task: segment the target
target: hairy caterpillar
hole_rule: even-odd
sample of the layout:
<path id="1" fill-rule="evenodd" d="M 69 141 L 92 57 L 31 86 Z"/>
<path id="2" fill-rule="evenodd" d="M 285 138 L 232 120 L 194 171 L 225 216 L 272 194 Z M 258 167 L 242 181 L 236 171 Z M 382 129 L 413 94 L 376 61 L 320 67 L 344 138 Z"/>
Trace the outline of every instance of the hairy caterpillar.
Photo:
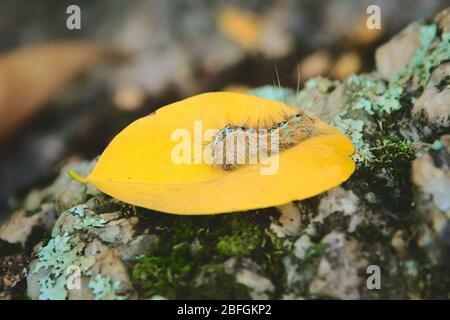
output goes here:
<path id="1" fill-rule="evenodd" d="M 314 118 L 301 111 L 300 111 L 293 115 L 285 116 L 284 121 L 274 122 L 266 128 L 251 128 L 244 124 L 232 125 L 234 124 L 228 124 L 220 130 L 213 138 L 211 142 L 208 146 L 215 164 L 219 165 L 224 170 L 230 170 L 235 168 L 240 164 L 255 164 L 262 161 L 264 156 L 271 156 L 290 148 L 320 132 L 316 128 Z"/>

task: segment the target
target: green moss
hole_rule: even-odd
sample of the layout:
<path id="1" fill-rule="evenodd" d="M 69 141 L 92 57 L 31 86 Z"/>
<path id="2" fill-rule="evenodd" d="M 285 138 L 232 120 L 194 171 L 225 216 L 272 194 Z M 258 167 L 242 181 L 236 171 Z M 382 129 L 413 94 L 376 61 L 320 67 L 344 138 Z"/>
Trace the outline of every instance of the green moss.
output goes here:
<path id="1" fill-rule="evenodd" d="M 238 230 L 234 234 L 230 235 L 225 235 L 219 238 L 216 247 L 218 253 L 225 256 L 234 257 L 240 257 L 251 254 L 251 252 L 257 248 L 262 243 L 262 239 L 264 236 L 264 231 L 260 228 L 256 226 L 248 226 Z"/>
<path id="2" fill-rule="evenodd" d="M 166 262 L 160 257 L 150 257 L 144 256 L 139 258 L 137 262 L 134 266 L 131 274 L 131 278 L 133 283 L 138 289 L 145 290 L 145 295 L 148 297 L 158 294 L 162 294 L 168 292 L 169 281 L 167 279 L 167 275 L 165 272 Z"/>
<path id="3" fill-rule="evenodd" d="M 152 257 L 144 256 L 139 259 L 132 272 L 132 280 L 138 288 L 145 290 L 145 297 L 153 297 L 162 296 L 169 299 L 249 299 L 248 287 L 236 282 L 235 276 L 226 272 L 224 268 L 223 264 L 207 264 L 198 268 L 197 272 L 193 273 L 192 264 L 186 261 L 187 266 L 181 266 L 175 271 L 170 260 L 163 257 Z"/>
<path id="4" fill-rule="evenodd" d="M 379 170 L 384 169 L 392 180 L 399 180 L 403 175 L 409 171 L 410 165 L 415 158 L 415 151 L 410 140 L 402 140 L 396 141 L 384 139 L 380 141 L 377 141 L 372 149 L 375 155 L 375 157 L 368 165 L 371 170 Z"/>
<path id="5" fill-rule="evenodd" d="M 280 214 L 272 209 L 226 215 L 188 217 L 168 215 L 158 213 L 154 214 L 147 210 L 139 209 L 138 214 L 141 218 L 143 223 L 151 227 L 150 231 L 160 237 L 160 245 L 149 255 L 137 260 L 132 272 L 132 279 L 139 292 L 145 297 L 159 295 L 169 298 L 193 298 L 199 291 L 193 292 L 197 285 L 197 279 L 202 274 L 204 266 L 209 265 L 223 266 L 224 262 L 230 258 L 249 258 L 261 267 L 265 276 L 275 280 L 283 275 L 283 269 L 281 259 L 283 253 L 278 239 L 267 231 L 271 221 L 271 216 Z M 234 281 L 227 286 L 235 288 Z M 218 279 L 226 276 L 218 274 Z M 223 296 L 231 293 L 222 292 Z"/>
<path id="6" fill-rule="evenodd" d="M 143 256 L 138 259 L 132 270 L 132 281 L 137 287 L 144 291 L 146 296 L 149 297 L 156 295 L 161 295 L 170 299 L 183 298 L 189 298 L 191 283 L 195 276 L 199 262 L 196 258 L 196 254 L 191 250 L 191 246 L 185 242 L 175 246 L 167 253 L 164 246 L 159 246 L 155 251 L 153 256 Z"/>
<path id="7" fill-rule="evenodd" d="M 360 242 L 365 243 L 384 243 L 389 241 L 390 240 L 386 235 L 385 236 L 380 228 L 380 227 L 369 224 L 362 224 L 356 229 L 355 236 Z"/>
<path id="8" fill-rule="evenodd" d="M 395 219 L 400 219 L 402 215 L 404 218 L 408 217 L 411 210 L 412 196 L 410 173 L 412 162 L 415 158 L 415 151 L 410 141 L 406 140 L 392 140 L 385 139 L 374 141 L 372 145 L 371 150 L 373 157 L 370 161 L 365 162 L 352 177 L 352 181 L 356 181 L 358 185 L 355 190 L 366 192 L 373 192 L 380 201 L 376 203 L 378 207 L 383 202 L 383 209 Z"/>
<path id="9" fill-rule="evenodd" d="M 207 251 L 203 244 L 198 241 L 194 241 L 193 237 L 197 232 L 194 227 L 189 231 L 180 226 L 177 232 L 174 231 L 172 239 L 166 239 L 167 242 L 161 241 L 159 245 L 153 251 L 151 256 L 143 256 L 138 259 L 132 270 L 132 281 L 140 291 L 143 291 L 146 297 L 151 297 L 155 295 L 160 295 L 170 299 L 185 298 L 189 298 L 193 282 L 199 270 L 200 266 L 208 260 L 206 256 Z"/>

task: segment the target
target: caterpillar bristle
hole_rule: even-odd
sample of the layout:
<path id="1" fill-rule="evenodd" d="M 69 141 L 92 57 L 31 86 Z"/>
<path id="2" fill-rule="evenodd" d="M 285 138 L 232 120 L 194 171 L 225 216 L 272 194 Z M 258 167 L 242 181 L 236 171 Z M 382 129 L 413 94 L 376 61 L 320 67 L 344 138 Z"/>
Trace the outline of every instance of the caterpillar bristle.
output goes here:
<path id="1" fill-rule="evenodd" d="M 245 122 L 235 124 L 229 123 L 218 132 L 207 146 L 211 151 L 215 163 L 223 169 L 227 171 L 236 168 L 238 165 L 236 160 L 244 158 L 246 161 L 255 157 L 259 158 L 261 154 L 250 153 L 250 140 L 254 134 L 259 148 L 261 147 L 260 143 L 265 140 L 264 149 L 268 155 L 272 155 L 290 148 L 315 135 L 321 134 L 317 128 L 314 117 L 310 116 L 305 111 L 299 111 L 295 114 L 289 115 L 283 110 L 283 116 L 281 121 L 275 121 L 273 115 L 269 114 L 268 117 L 262 119 L 263 127 L 260 123 L 261 118 L 258 113 L 257 124 L 255 128 L 247 125 L 250 119 L 249 116 Z M 228 163 L 227 152 L 226 148 L 230 142 L 232 149 L 231 157 L 234 163 Z M 275 151 L 272 148 L 272 141 L 278 142 L 278 146 Z"/>

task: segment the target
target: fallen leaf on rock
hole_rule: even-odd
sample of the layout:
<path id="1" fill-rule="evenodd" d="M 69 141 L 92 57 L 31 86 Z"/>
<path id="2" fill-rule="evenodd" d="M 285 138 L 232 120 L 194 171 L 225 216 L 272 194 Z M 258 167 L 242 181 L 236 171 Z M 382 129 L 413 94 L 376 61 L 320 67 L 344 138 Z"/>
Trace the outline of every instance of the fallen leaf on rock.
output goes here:
<path id="1" fill-rule="evenodd" d="M 287 114 L 297 114 L 293 108 L 276 101 L 238 93 L 217 92 L 198 95 L 159 109 L 154 114 L 140 119 L 134 122 L 116 136 L 100 157 L 98 164 L 86 179 L 79 177 L 74 172 L 69 173 L 77 180 L 93 184 L 102 191 L 118 199 L 131 204 L 170 213 L 183 214 L 211 214 L 240 211 L 280 205 L 310 197 L 336 186 L 348 179 L 355 169 L 355 165 L 350 156 L 355 150 L 349 138 L 319 119 L 314 120 L 320 134 L 311 137 L 286 150 L 279 152 L 279 165 L 276 171 L 267 175 L 261 174 L 262 163 L 250 164 L 228 171 L 201 159 L 196 163 L 195 153 L 202 157 L 206 149 L 198 139 L 202 139 L 203 133 L 213 129 L 218 130 L 229 124 L 244 124 L 250 128 L 273 125 L 273 121 L 282 121 Z M 190 151 L 183 151 L 186 162 L 174 161 L 174 154 L 179 154 L 180 142 L 173 139 L 173 132 L 181 130 L 187 138 L 182 143 Z M 194 148 L 194 162 L 191 161 L 191 148 Z M 195 127 L 201 122 L 202 128 Z M 194 137 L 193 145 L 189 140 Z"/>

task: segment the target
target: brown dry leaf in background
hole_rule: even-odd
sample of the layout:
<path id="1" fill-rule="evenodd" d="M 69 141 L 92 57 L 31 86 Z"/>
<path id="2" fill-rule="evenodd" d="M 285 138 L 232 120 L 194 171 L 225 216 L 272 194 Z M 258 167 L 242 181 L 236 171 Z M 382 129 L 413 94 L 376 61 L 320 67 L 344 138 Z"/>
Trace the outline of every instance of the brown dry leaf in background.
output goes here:
<path id="1" fill-rule="evenodd" d="M 221 31 L 226 35 L 241 45 L 241 46 L 250 51 L 256 51 L 258 47 L 258 43 L 262 33 L 262 23 L 261 18 L 251 12 L 231 7 L 226 7 L 218 12 L 218 25 Z"/>
<path id="2" fill-rule="evenodd" d="M 301 82 L 305 82 L 310 79 L 317 76 L 322 75 L 326 76 L 331 68 L 333 62 L 331 54 L 327 51 L 322 49 L 311 54 L 307 56 L 301 60 L 298 68 L 295 73 L 295 79 L 299 78 Z"/>
<path id="3" fill-rule="evenodd" d="M 360 55 L 355 51 L 351 51 L 341 55 L 337 60 L 332 70 L 332 74 L 336 79 L 342 80 L 350 76 L 350 75 L 358 73 L 362 67 L 362 61 Z"/>
<path id="4" fill-rule="evenodd" d="M 115 91 L 113 101 L 114 99 L 115 104 L 119 110 L 128 111 L 135 111 L 139 109 L 143 104 L 145 100 L 145 90 L 136 86 L 121 86 Z"/>
<path id="5" fill-rule="evenodd" d="M 382 36 L 384 31 L 383 28 L 379 29 L 370 29 L 367 25 L 367 16 L 365 15 L 360 17 L 354 25 L 354 31 L 351 36 L 351 40 L 353 44 L 364 46 L 370 45 L 376 41 Z M 380 25 L 384 25 L 383 20 Z"/>
<path id="6" fill-rule="evenodd" d="M 0 56 L 0 141 L 3 140 L 40 109 L 51 97 L 55 93 L 69 81 L 93 64 L 103 60 L 108 57 L 114 57 L 118 54 L 111 49 L 100 46 L 96 44 L 79 42 L 61 42 L 57 43 L 33 45 L 17 49 L 10 53 Z"/>
<path id="7" fill-rule="evenodd" d="M 241 47 L 251 53 L 260 53 L 269 58 L 278 58 L 288 55 L 293 49 L 293 41 L 290 34 L 279 25 L 280 17 L 275 15 L 271 16 L 267 14 L 258 14 L 236 7 L 224 7 L 218 11 L 217 18 L 217 24 L 220 32 L 227 37 L 232 40 Z"/>

